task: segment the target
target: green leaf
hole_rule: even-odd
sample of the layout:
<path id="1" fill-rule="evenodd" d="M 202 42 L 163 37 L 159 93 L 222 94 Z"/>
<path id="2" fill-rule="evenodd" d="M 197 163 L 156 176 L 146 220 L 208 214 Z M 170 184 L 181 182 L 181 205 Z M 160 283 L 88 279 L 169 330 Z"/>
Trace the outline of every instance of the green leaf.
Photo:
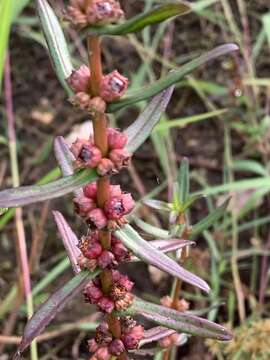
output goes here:
<path id="1" fill-rule="evenodd" d="M 164 77 L 158 80 L 154 83 L 146 86 L 137 90 L 130 92 L 120 100 L 111 103 L 108 107 L 108 112 L 114 112 L 122 108 L 127 106 L 149 98 L 154 96 L 170 86 L 178 82 L 195 69 L 211 60 L 215 59 L 230 52 L 238 50 L 238 46 L 234 44 L 226 44 L 217 47 L 184 65 L 178 69 L 170 72 Z"/>
<path id="2" fill-rule="evenodd" d="M 197 316 L 186 313 L 180 312 L 173 309 L 150 303 L 137 298 L 136 298 L 131 306 L 124 312 L 119 315 L 129 315 L 133 316 L 137 314 L 141 315 L 147 319 L 165 327 L 176 330 L 177 332 L 190 334 L 193 335 L 220 340 L 223 341 L 227 341 L 232 339 L 232 335 L 227 329 L 220 325 L 214 323 L 210 321 Z"/>
<path id="3" fill-rule="evenodd" d="M 205 230 L 217 222 L 225 213 L 230 200 L 230 198 L 229 198 L 219 207 L 216 209 L 203 219 L 192 227 L 191 234 L 191 238 L 192 238 L 203 232 Z"/>
<path id="4" fill-rule="evenodd" d="M 147 26 L 156 24 L 173 17 L 183 15 L 189 13 L 191 9 L 189 5 L 185 3 L 170 3 L 156 7 L 149 11 L 147 11 L 142 14 L 136 16 L 120 24 L 114 25 L 110 25 L 98 27 L 89 27 L 85 30 L 88 34 L 97 35 L 124 35 L 137 32 L 141 30 Z"/>
<path id="5" fill-rule="evenodd" d="M 134 152 L 148 137 L 151 133 L 154 127 L 158 122 L 165 111 L 170 100 L 175 86 L 172 86 L 167 89 L 154 97 L 144 110 L 139 116 L 125 131 L 128 138 L 128 142 L 126 148 L 130 152 Z"/>
<path id="6" fill-rule="evenodd" d="M 38 13 L 43 33 L 45 37 L 48 47 L 49 53 L 54 69 L 59 80 L 61 84 L 68 94 L 69 96 L 72 95 L 72 91 L 65 80 L 72 74 L 73 68 L 64 34 L 57 18 L 54 12 L 46 0 L 36 0 Z"/>
<path id="7" fill-rule="evenodd" d="M 203 195 L 205 194 L 193 194 L 195 195 L 191 195 L 181 207 L 181 211 L 183 212 L 188 209 L 191 205 L 199 199 L 205 196 Z"/>
<path id="8" fill-rule="evenodd" d="M 82 271 L 63 286 L 52 295 L 41 306 L 28 322 L 25 328 L 22 340 L 18 349 L 18 350 L 13 359 L 15 360 L 20 358 L 20 356 L 30 344 L 44 329 L 54 318 L 58 312 L 60 312 L 67 304 L 71 300 L 80 292 L 89 281 L 97 276 L 100 272 L 100 270 L 96 270 L 95 272 L 91 273 L 88 271 Z"/>
<path id="9" fill-rule="evenodd" d="M 189 162 L 187 158 L 183 158 L 181 162 L 180 168 L 179 170 L 177 179 L 179 187 L 179 198 L 180 204 L 185 204 L 189 196 L 190 185 L 189 172 Z"/>
<path id="10" fill-rule="evenodd" d="M 3 71 L 6 57 L 6 53 L 9 37 L 12 21 L 12 14 L 14 2 L 14 0 L 0 0 L 0 92 L 1 94 Z"/>
<path id="11" fill-rule="evenodd" d="M 186 270 L 182 267 L 176 262 L 172 259 L 164 254 L 160 251 L 156 249 L 146 241 L 129 225 L 125 225 L 120 229 L 115 232 L 116 237 L 118 237 L 128 249 L 130 249 L 134 254 L 136 256 L 146 263 L 154 266 L 166 272 L 179 279 L 199 288 L 208 293 L 210 291 L 209 287 L 206 282 L 197 276 Z"/>
<path id="12" fill-rule="evenodd" d="M 76 190 L 83 186 L 96 180 L 98 176 L 95 170 L 91 169 L 87 169 L 76 172 L 74 175 L 64 177 L 48 184 L 42 185 L 25 186 L 1 191 L 0 194 L 0 208 L 13 207 L 18 207 L 30 204 L 47 200 L 60 197 Z"/>
<path id="13" fill-rule="evenodd" d="M 145 222 L 139 218 L 135 216 L 132 216 L 132 219 L 139 228 L 148 234 L 149 234 L 156 237 L 157 238 L 164 239 L 168 239 L 170 238 L 170 234 L 167 230 L 161 229 Z"/>

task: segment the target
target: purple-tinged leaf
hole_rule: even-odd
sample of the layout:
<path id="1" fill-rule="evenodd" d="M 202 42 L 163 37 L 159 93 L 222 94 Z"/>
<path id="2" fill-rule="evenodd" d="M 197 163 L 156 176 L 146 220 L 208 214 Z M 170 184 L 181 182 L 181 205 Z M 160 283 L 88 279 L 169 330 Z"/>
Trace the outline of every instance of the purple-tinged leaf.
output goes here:
<path id="1" fill-rule="evenodd" d="M 191 246 L 196 244 L 197 243 L 188 240 L 182 239 L 172 239 L 174 238 L 167 240 L 157 240 L 149 241 L 148 243 L 152 246 L 156 248 L 158 250 L 165 253 L 173 251 L 179 250 L 187 246 Z"/>
<path id="2" fill-rule="evenodd" d="M 175 333 L 176 333 L 176 331 L 165 327 L 160 326 L 156 326 L 158 327 L 155 327 L 145 331 L 144 333 L 144 337 L 140 342 L 140 347 L 152 342 L 158 341 L 162 339 Z"/>
<path id="3" fill-rule="evenodd" d="M 69 149 L 69 147 L 65 140 L 62 136 L 57 136 L 54 141 L 54 151 L 56 159 L 61 169 L 62 175 L 64 176 L 68 176 L 73 174 L 74 173 L 74 169 L 73 164 L 75 160 L 74 156 Z"/>
<path id="4" fill-rule="evenodd" d="M 94 169 L 87 169 L 76 172 L 74 175 L 67 176 L 55 181 L 48 184 L 42 185 L 25 186 L 4 190 L 0 192 L 0 208 L 18 207 L 47 200 L 57 198 L 67 194 L 76 190 L 87 184 L 92 182 L 96 180 L 98 176 Z"/>
<path id="5" fill-rule="evenodd" d="M 188 246 L 195 245 L 196 243 L 188 240 L 176 239 L 172 239 L 168 240 L 160 240 L 148 241 L 148 243 L 158 250 L 162 252 L 162 253 L 166 253 L 178 250 L 180 250 L 185 247 Z M 131 262 L 137 262 L 142 260 L 138 258 L 133 256 L 131 260 Z"/>
<path id="6" fill-rule="evenodd" d="M 67 304 L 71 300 L 82 290 L 89 281 L 97 276 L 100 272 L 100 270 L 96 270 L 95 272 L 91 273 L 88 271 L 82 271 L 74 277 L 67 283 L 47 299 L 30 319 L 25 327 L 23 337 L 18 349 L 16 353 L 13 358 L 13 360 L 17 360 L 30 344 L 44 329 L 54 318 Z"/>
<path id="7" fill-rule="evenodd" d="M 124 244 L 128 248 L 139 258 L 143 261 L 160 269 L 183 281 L 188 283 L 199 288 L 208 293 L 210 289 L 207 283 L 202 279 L 186 270 L 178 264 L 172 259 L 161 252 L 151 245 L 146 241 L 129 225 L 125 225 L 120 229 L 115 232 L 115 234 Z"/>
<path id="8" fill-rule="evenodd" d="M 169 88 L 163 91 L 154 97 L 137 119 L 125 130 L 125 134 L 126 134 L 128 138 L 128 142 L 126 148 L 129 152 L 133 152 L 137 150 L 145 141 L 151 133 L 153 128 L 158 122 L 166 109 L 171 97 L 174 90 L 174 86 L 170 86 Z"/>
<path id="9" fill-rule="evenodd" d="M 59 211 L 53 211 L 54 221 L 55 219 L 56 224 L 68 256 L 72 267 L 75 274 L 79 273 L 81 270 L 79 266 L 78 265 L 77 260 L 81 252 L 78 247 L 78 239 L 74 232 L 73 232 L 63 216 Z"/>
<path id="10" fill-rule="evenodd" d="M 147 206 L 157 210 L 165 211 L 170 212 L 172 211 L 172 205 L 167 203 L 166 202 L 153 199 L 145 199 L 147 200 L 143 200 L 143 204 L 147 205 Z"/>
<path id="11" fill-rule="evenodd" d="M 122 316 L 125 315 L 133 315 L 139 314 L 147 319 L 156 323 L 160 325 L 174 330 L 178 332 L 185 333 L 198 336 L 215 339 L 222 341 L 228 341 L 232 339 L 232 333 L 222 326 L 205 319 L 190 314 L 177 311 L 173 309 L 150 303 L 137 298 L 133 302 L 133 303 L 126 311 L 121 313 L 116 313 Z"/>

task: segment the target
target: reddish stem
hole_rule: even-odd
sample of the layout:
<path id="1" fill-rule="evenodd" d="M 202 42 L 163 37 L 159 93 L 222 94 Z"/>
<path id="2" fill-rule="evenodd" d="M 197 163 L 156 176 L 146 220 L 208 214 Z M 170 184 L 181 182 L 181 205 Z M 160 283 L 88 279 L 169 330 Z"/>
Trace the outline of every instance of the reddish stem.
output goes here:
<path id="1" fill-rule="evenodd" d="M 98 96 L 101 82 L 103 74 L 102 70 L 101 51 L 100 45 L 101 41 L 99 37 L 91 36 L 88 39 L 89 63 L 91 74 L 91 91 L 94 96 Z M 94 140 L 95 144 L 101 151 L 103 157 L 107 157 L 108 149 L 107 122 L 107 116 L 103 113 L 96 113 L 93 120 Z M 107 200 L 110 198 L 110 181 L 109 177 L 102 177 L 97 182 L 97 198 L 98 206 L 102 208 Z M 109 329 L 115 338 L 121 338 L 121 327 L 119 319 L 110 313 L 107 318 Z M 111 270 L 104 270 L 100 276 L 103 291 L 107 294 L 110 290 L 113 282 Z M 102 230 L 99 233 L 99 238 L 104 249 L 110 250 L 111 246 L 111 232 Z M 127 357 L 124 354 L 118 358 L 123 360 Z"/>

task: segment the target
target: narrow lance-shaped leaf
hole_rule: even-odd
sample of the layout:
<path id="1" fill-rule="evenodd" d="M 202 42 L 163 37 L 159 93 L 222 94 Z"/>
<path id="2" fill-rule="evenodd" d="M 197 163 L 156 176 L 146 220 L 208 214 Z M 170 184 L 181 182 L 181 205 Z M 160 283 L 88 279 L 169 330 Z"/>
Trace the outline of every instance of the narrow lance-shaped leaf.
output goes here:
<path id="1" fill-rule="evenodd" d="M 64 34 L 57 18 L 54 12 L 46 0 L 36 0 L 38 13 L 43 33 L 45 37 L 48 47 L 49 54 L 55 71 L 58 78 L 60 82 L 63 87 L 67 92 L 69 96 L 72 95 L 72 91 L 65 80 L 72 74 L 73 68 Z"/>
<path id="2" fill-rule="evenodd" d="M 153 199 L 145 199 L 147 200 L 143 200 L 143 203 L 151 208 L 162 211 L 166 211 L 168 212 L 172 211 L 172 205 L 167 203 L 166 202 Z"/>
<path id="3" fill-rule="evenodd" d="M 157 237 L 155 238 L 168 239 L 170 238 L 170 234 L 167 230 L 161 229 L 157 227 L 152 225 L 145 222 L 139 218 L 133 215 L 132 218 L 132 219 L 139 228 L 148 234 Z"/>
<path id="4" fill-rule="evenodd" d="M 124 131 L 128 138 L 128 143 L 126 147 L 127 151 L 133 152 L 139 148 L 144 142 L 148 137 L 151 133 L 153 128 L 157 124 L 161 117 L 163 113 L 166 109 L 172 95 L 175 86 L 171 86 L 166 90 L 155 96 L 140 115 L 135 122 L 134 122 Z"/>
<path id="5" fill-rule="evenodd" d="M 177 4 L 173 3 L 169 3 L 154 8 L 149 11 L 143 13 L 139 15 L 135 16 L 128 20 L 116 25 L 111 25 L 95 27 L 93 26 L 87 28 L 86 31 L 88 34 L 105 35 L 124 35 L 137 32 L 141 30 L 147 26 L 159 23 L 173 17 L 183 15 L 189 13 L 191 9 L 187 3 L 179 3 Z"/>
<path id="6" fill-rule="evenodd" d="M 234 44 L 227 44 L 219 46 L 195 59 L 189 62 L 178 69 L 169 73 L 154 83 L 128 93 L 120 100 L 111 103 L 108 107 L 108 111 L 114 112 L 122 108 L 127 106 L 149 98 L 154 96 L 159 93 L 163 90 L 176 83 L 183 79 L 186 75 L 190 74 L 193 70 L 209 61 L 217 58 L 220 56 L 230 53 L 230 52 L 238 50 L 238 46 Z"/>
<path id="7" fill-rule="evenodd" d="M 152 321 L 158 324 L 174 330 L 178 332 L 199 336 L 207 338 L 211 338 L 216 339 L 222 341 L 227 341 L 232 339 L 232 335 L 227 329 L 222 326 L 197 316 L 186 313 L 180 312 L 173 309 L 150 303 L 137 298 L 136 298 L 131 306 L 124 312 L 119 314 L 124 315 L 134 315 L 139 314 Z"/>
<path id="8" fill-rule="evenodd" d="M 160 251 L 165 253 L 174 251 L 182 249 L 185 247 L 190 246 L 192 246 L 196 244 L 195 242 L 183 239 L 172 239 L 174 238 L 167 240 L 157 240 L 149 241 L 148 243 L 155 248 Z"/>
<path id="9" fill-rule="evenodd" d="M 83 186 L 96 180 L 98 176 L 95 170 L 91 169 L 86 169 L 77 172 L 73 175 L 65 177 L 45 185 L 40 185 L 26 186 L 4 190 L 0 192 L 0 208 L 13 207 L 18 207 L 30 204 L 47 200 L 60 197 L 76 190 Z"/>
<path id="10" fill-rule="evenodd" d="M 181 162 L 177 180 L 178 181 L 179 189 L 179 200 L 181 204 L 184 204 L 187 200 L 189 196 L 190 183 L 189 174 L 189 162 L 187 158 L 183 158 Z"/>
<path id="11" fill-rule="evenodd" d="M 115 234 L 124 244 L 128 248 L 134 253 L 134 255 L 141 259 L 145 262 L 158 268 L 170 274 L 175 277 L 192 285 L 198 287 L 206 292 L 210 291 L 209 287 L 206 282 L 197 276 L 191 273 L 183 268 L 179 265 L 172 259 L 153 247 L 146 241 L 129 225 L 125 225 L 125 226 L 115 232 Z"/>
<path id="12" fill-rule="evenodd" d="M 97 276 L 100 272 L 100 270 L 96 270 L 95 272 L 91 273 L 88 271 L 82 271 L 78 274 L 62 287 L 58 290 L 45 301 L 40 307 L 37 311 L 30 319 L 25 327 L 23 337 L 17 352 L 16 353 L 13 358 L 13 360 L 19 359 L 22 353 L 30 344 L 44 329 L 54 318 L 67 304 L 71 300 L 80 292 L 89 281 Z"/>
<path id="13" fill-rule="evenodd" d="M 203 219 L 193 226 L 191 232 L 190 237 L 192 238 L 203 232 L 205 230 L 216 223 L 225 213 L 230 200 L 231 199 L 227 199 L 221 206 L 216 209 Z"/>
<path id="14" fill-rule="evenodd" d="M 78 242 L 79 242 L 77 237 L 68 224 L 65 219 L 63 215 L 58 211 L 53 211 L 53 215 L 65 248 L 74 272 L 77 274 L 81 271 L 80 267 L 78 265 L 77 260 L 81 252 L 78 247 Z"/>

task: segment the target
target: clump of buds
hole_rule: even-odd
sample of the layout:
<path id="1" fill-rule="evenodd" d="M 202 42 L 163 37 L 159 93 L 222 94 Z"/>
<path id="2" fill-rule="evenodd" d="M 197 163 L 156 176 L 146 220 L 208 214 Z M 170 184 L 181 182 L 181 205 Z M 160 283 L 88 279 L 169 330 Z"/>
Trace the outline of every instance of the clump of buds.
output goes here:
<path id="1" fill-rule="evenodd" d="M 122 10 L 118 1 L 114 0 L 71 0 L 69 5 L 67 9 L 67 19 L 77 26 L 81 28 L 85 27 L 89 25 L 103 25 L 117 22 L 122 18 L 124 14 Z"/>
<path id="2" fill-rule="evenodd" d="M 144 328 L 136 323 L 137 322 L 128 317 L 119 318 L 122 332 L 121 338 L 115 339 L 110 331 L 107 323 L 103 322 L 97 327 L 95 338 L 88 341 L 88 345 L 89 351 L 94 355 L 89 359 L 97 359 L 108 360 L 112 356 L 119 356 L 125 351 L 137 349 L 140 341 L 143 337 L 144 333 Z"/>
<path id="3" fill-rule="evenodd" d="M 74 199 L 75 209 L 78 214 L 87 221 L 88 225 L 93 229 L 102 229 L 106 227 L 110 229 L 115 229 L 117 225 L 121 226 L 126 223 L 124 216 L 131 212 L 135 204 L 131 194 L 122 192 L 120 185 L 110 185 L 110 199 L 105 202 L 103 208 L 99 208 L 97 204 L 97 187 L 96 183 L 92 183 L 83 187 L 83 194 L 78 196 Z M 121 247 L 121 243 L 114 240 L 113 247 L 113 252 L 114 250 L 116 259 L 124 258 L 126 256 Z M 89 240 L 89 245 L 93 242 Z"/>
<path id="4" fill-rule="evenodd" d="M 100 176 L 110 175 L 110 174 L 119 172 L 122 168 L 128 166 L 131 158 L 131 154 L 125 150 L 125 146 L 128 140 L 126 134 L 114 129 L 110 128 L 107 130 L 108 138 L 108 143 L 109 149 L 107 157 L 103 157 L 99 149 L 95 146 L 92 137 L 87 140 L 78 138 L 72 145 L 70 150 L 73 154 L 75 158 L 75 169 L 86 168 L 95 168 Z"/>
<path id="5" fill-rule="evenodd" d="M 89 236 L 83 236 L 80 241 L 78 246 L 81 251 L 80 262 L 85 270 L 89 265 L 91 272 L 97 266 L 103 269 L 113 267 L 119 263 L 122 262 L 130 261 L 131 257 L 131 254 L 121 242 L 115 236 L 111 235 L 111 249 L 107 250 L 103 249 L 101 244 L 99 241 L 99 234 L 97 230 L 92 232 Z M 86 259 L 83 262 L 83 256 Z"/>
<path id="6" fill-rule="evenodd" d="M 166 296 L 161 299 L 161 304 L 166 307 L 170 308 L 174 305 L 175 310 L 182 312 L 188 311 L 189 307 L 189 303 L 184 299 L 180 299 L 175 303 L 177 304 L 173 304 L 173 300 L 170 296 Z M 172 334 L 172 335 L 165 337 L 159 341 L 159 345 L 163 348 L 169 348 L 173 346 L 178 345 L 181 343 L 182 339 L 182 335 L 177 333 Z"/>
<path id="7" fill-rule="evenodd" d="M 88 283 L 83 292 L 86 301 L 92 304 L 96 304 L 100 310 L 106 313 L 111 313 L 115 309 L 119 311 L 125 310 L 131 305 L 133 300 L 133 296 L 130 292 L 134 284 L 134 283 L 129 280 L 127 276 L 123 275 L 117 270 L 112 270 L 112 277 L 113 283 L 111 287 L 109 292 L 105 294 L 102 289 L 100 278 L 96 278 L 96 279 Z"/>
<path id="8" fill-rule="evenodd" d="M 91 89 L 91 74 L 89 69 L 86 65 L 82 65 L 79 69 L 73 71 L 71 75 L 67 78 L 67 82 L 75 93 L 75 95 L 69 99 L 73 105 L 78 107 L 93 114 L 98 113 L 104 113 L 106 109 L 106 103 L 114 101 L 120 99 L 125 93 L 127 89 L 128 85 L 128 79 L 115 70 L 113 72 L 103 76 L 100 85 L 99 96 L 92 96 Z"/>

